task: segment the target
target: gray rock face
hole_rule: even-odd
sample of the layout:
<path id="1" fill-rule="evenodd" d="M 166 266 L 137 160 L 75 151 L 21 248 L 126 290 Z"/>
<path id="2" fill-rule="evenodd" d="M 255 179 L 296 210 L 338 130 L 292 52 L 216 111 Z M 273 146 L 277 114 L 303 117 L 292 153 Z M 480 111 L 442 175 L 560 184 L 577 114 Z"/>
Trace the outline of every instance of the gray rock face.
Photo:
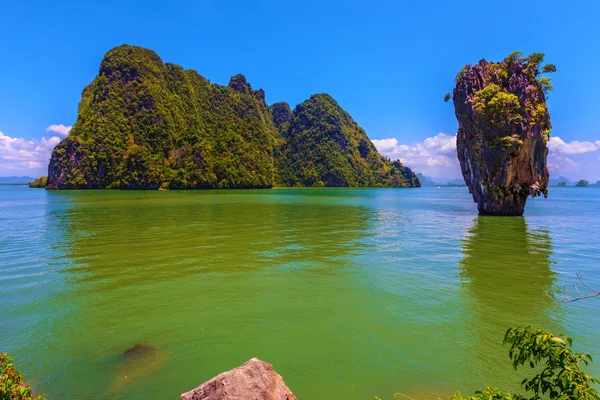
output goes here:
<path id="1" fill-rule="evenodd" d="M 256 358 L 252 358 L 241 366 L 221 374 L 204 383 L 191 391 L 182 394 L 180 400 L 297 400 L 291 391 L 285 384 L 282 378 L 278 373 L 274 371 L 273 366 Z"/>

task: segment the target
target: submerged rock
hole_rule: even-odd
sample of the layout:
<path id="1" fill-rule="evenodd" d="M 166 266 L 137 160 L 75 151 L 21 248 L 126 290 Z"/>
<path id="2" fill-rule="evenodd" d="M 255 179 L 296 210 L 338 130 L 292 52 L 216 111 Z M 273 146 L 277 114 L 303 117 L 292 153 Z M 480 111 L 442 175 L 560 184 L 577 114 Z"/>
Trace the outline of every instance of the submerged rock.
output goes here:
<path id="1" fill-rule="evenodd" d="M 457 151 L 464 179 L 481 214 L 502 215 L 522 215 L 528 196 L 547 196 L 549 175 L 546 162 L 548 152 L 547 145 L 551 128 L 550 118 L 546 105 L 545 92 L 552 89 L 548 78 L 539 78 L 540 73 L 555 72 L 555 67 L 551 64 L 540 67 L 544 54 L 536 53 L 524 58 L 518 53 L 514 53 L 500 63 L 492 63 L 482 60 L 477 65 L 465 67 L 458 75 L 452 97 L 459 126 L 457 136 Z"/>
<path id="2" fill-rule="evenodd" d="M 193 390 L 181 395 L 181 400 L 295 400 L 296 398 L 291 391 L 285 384 L 281 376 L 274 370 L 272 365 L 262 361 L 257 358 L 253 358 L 245 363 L 241 366 L 221 374 L 204 383 Z"/>
<path id="3" fill-rule="evenodd" d="M 136 344 L 132 347 L 131 347 L 124 351 L 124 355 L 125 359 L 135 359 L 144 358 L 144 357 L 158 352 L 158 348 L 151 344 Z"/>
<path id="4" fill-rule="evenodd" d="M 124 387 L 140 380 L 159 371 L 163 364 L 167 359 L 167 355 L 156 346 L 151 344 L 136 344 L 124 351 L 122 360 L 117 365 L 115 371 L 115 377 L 113 385 L 113 390 L 116 395 L 119 391 Z"/>

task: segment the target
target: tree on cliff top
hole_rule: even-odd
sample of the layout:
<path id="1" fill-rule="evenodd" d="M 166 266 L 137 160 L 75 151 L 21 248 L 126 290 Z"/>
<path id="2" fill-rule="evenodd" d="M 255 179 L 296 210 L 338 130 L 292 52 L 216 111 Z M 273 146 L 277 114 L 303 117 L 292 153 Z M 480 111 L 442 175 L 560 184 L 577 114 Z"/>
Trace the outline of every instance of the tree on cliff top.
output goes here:
<path id="1" fill-rule="evenodd" d="M 548 64 L 540 65 L 544 62 L 545 55 L 544 53 L 536 52 L 526 57 L 523 57 L 523 52 L 516 51 L 507 56 L 502 63 L 493 63 L 489 64 L 500 68 L 498 72 L 500 76 L 507 76 L 505 67 L 509 66 L 514 63 L 519 63 L 523 65 L 526 72 L 540 83 L 545 95 L 554 90 L 549 77 L 541 77 L 542 74 L 553 73 L 557 71 L 555 64 Z M 457 81 L 462 77 L 465 71 L 471 68 L 471 66 L 467 64 L 457 75 Z M 452 97 L 450 93 L 446 93 L 444 96 L 444 101 L 448 102 Z"/>

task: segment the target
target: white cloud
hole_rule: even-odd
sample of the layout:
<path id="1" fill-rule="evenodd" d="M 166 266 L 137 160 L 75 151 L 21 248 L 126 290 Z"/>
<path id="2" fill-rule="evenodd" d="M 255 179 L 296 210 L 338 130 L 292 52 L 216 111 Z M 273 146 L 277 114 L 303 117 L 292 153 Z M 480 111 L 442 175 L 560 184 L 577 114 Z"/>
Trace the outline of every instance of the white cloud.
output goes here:
<path id="1" fill-rule="evenodd" d="M 414 171 L 423 173 L 424 175 L 436 178 L 461 178 L 461 174 L 456 152 L 456 136 L 444 133 L 440 133 L 433 137 L 427 138 L 422 142 L 417 142 L 410 145 L 399 144 L 397 138 L 379 139 L 372 140 L 379 152 L 393 160 L 398 159 L 405 165 L 409 167 Z"/>
<path id="2" fill-rule="evenodd" d="M 57 136 L 53 136 L 48 138 L 44 137 L 38 140 L 28 140 L 21 138 L 14 138 L 6 135 L 0 131 L 0 175 L 41 175 L 46 173 L 47 168 L 51 152 L 61 139 Z"/>
<path id="3" fill-rule="evenodd" d="M 567 142 L 563 141 L 559 136 L 550 137 L 550 141 L 548 143 L 548 148 L 552 151 L 558 153 L 574 155 L 575 154 L 581 154 L 595 151 L 600 149 L 600 139 L 594 143 L 585 141 L 575 141 Z"/>
<path id="4" fill-rule="evenodd" d="M 456 136 L 440 133 L 436 136 L 408 145 L 399 143 L 396 138 L 376 139 L 372 141 L 380 153 L 394 160 L 399 159 L 407 166 L 414 170 L 432 178 L 443 179 L 462 178 L 456 152 Z M 557 136 L 552 138 L 548 144 L 550 151 L 547 162 L 551 176 L 564 175 L 578 179 L 581 174 L 588 179 L 594 181 L 598 179 L 598 171 L 600 171 L 599 158 L 591 157 L 593 152 L 600 150 L 600 140 L 594 142 L 584 141 L 576 141 L 566 142 Z"/>
<path id="5" fill-rule="evenodd" d="M 68 136 L 72 127 L 73 126 L 66 126 L 62 124 L 53 124 L 46 128 L 46 132 L 52 132 L 64 137 Z"/>
<path id="6" fill-rule="evenodd" d="M 581 164 L 575 161 L 568 157 L 557 154 L 550 153 L 548 157 L 547 163 L 549 171 L 551 176 L 557 176 L 575 173 L 580 172 L 581 168 Z"/>

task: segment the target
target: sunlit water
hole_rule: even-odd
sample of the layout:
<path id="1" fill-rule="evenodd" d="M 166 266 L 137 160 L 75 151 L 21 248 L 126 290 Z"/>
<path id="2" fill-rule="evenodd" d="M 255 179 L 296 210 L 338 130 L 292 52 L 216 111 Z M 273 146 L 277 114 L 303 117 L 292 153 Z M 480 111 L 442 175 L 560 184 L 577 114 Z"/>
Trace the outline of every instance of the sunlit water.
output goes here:
<path id="1" fill-rule="evenodd" d="M 379 189 L 292 189 L 176 192 L 76 191 L 56 192 L 0 185 L 0 351 L 8 351 L 35 390 L 51 399 L 173 399 L 218 374 L 256 356 L 273 364 L 299 399 L 391 399 L 396 391 L 418 399 L 450 396 L 456 389 L 467 394 L 488 384 L 517 391 L 524 373 L 513 371 L 502 338 L 508 326 L 531 325 L 574 336 L 576 347 L 599 357 L 600 298 L 568 304 L 554 302 L 544 293 L 576 281 L 575 272 L 582 272 L 588 284 L 600 286 L 600 189 L 552 188 L 549 199 L 529 200 L 524 218 L 477 217 L 476 207 L 465 188 Z M 154 344 L 160 351 L 137 363 L 124 360 L 123 351 L 137 343 Z M 588 371 L 600 375 L 600 362 Z"/>

